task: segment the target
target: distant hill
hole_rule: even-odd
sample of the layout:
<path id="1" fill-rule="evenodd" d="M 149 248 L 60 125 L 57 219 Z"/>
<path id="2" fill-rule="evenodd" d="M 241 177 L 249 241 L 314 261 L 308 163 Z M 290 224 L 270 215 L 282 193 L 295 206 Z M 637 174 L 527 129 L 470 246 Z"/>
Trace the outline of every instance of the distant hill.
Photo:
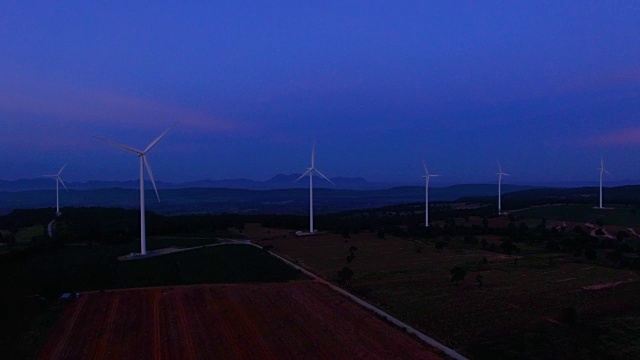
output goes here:
<path id="1" fill-rule="evenodd" d="M 198 187 L 160 190 L 161 203 L 157 201 L 153 190 L 148 186 L 145 196 L 148 210 L 166 214 L 197 213 L 254 213 L 303 214 L 308 211 L 308 188 L 297 188 L 264 190 Z M 332 187 L 324 187 L 320 184 L 314 190 L 315 212 L 322 213 L 358 209 L 372 208 L 389 205 L 424 201 L 424 186 L 407 186 L 384 189 L 361 190 L 339 189 Z M 139 208 L 138 188 L 114 188 L 62 191 L 60 198 L 61 206 L 102 206 L 132 208 Z M 0 192 L 0 213 L 5 213 L 18 208 L 24 209 L 50 207 L 55 204 L 55 189 L 43 190 Z M 435 201 L 452 201 L 465 196 L 496 196 L 496 185 L 486 184 L 470 184 L 430 188 L 430 200 Z M 502 190 L 506 193 L 532 188 L 518 185 L 504 185 Z"/>
<path id="2" fill-rule="evenodd" d="M 518 191 L 506 192 L 502 199 L 503 207 L 513 209 L 517 209 L 532 206 L 550 204 L 561 204 L 565 203 L 584 204 L 590 204 L 597 205 L 599 201 L 599 187 L 580 187 L 578 188 L 531 188 Z M 603 188 L 603 194 L 604 206 L 616 204 L 627 205 L 640 205 L 640 185 L 625 185 L 627 186 L 609 187 Z M 481 196 L 468 196 L 459 200 L 470 202 L 475 201 L 482 202 L 493 201 L 495 197 Z"/>
<path id="3" fill-rule="evenodd" d="M 599 199 L 599 187 L 582 187 L 578 188 L 537 188 L 514 192 L 505 197 L 512 200 L 536 199 L 543 202 L 547 203 L 555 201 L 578 201 L 591 198 L 595 199 Z M 619 203 L 623 204 L 640 203 L 640 185 L 625 185 L 627 186 L 609 187 L 603 188 L 603 198 L 605 203 Z"/>
<path id="4" fill-rule="evenodd" d="M 295 182 L 301 174 L 279 174 L 263 182 L 247 179 L 233 179 L 213 180 L 209 179 L 180 183 L 175 183 L 160 181 L 156 182 L 158 189 L 205 188 L 226 188 L 259 190 L 301 188 L 308 187 L 308 177 Z M 365 179 L 360 177 L 353 178 L 343 177 L 330 178 L 334 185 L 320 177 L 314 175 L 314 184 L 320 187 L 334 187 L 338 189 L 380 189 L 392 187 L 399 184 L 374 182 L 369 182 Z M 9 181 L 0 179 L 0 190 L 9 192 L 39 190 L 49 190 L 56 187 L 54 181 L 48 178 L 36 178 L 34 179 L 24 179 Z M 65 182 L 68 189 L 80 190 L 119 188 L 126 189 L 137 189 L 139 185 L 139 180 L 117 181 L 106 181 L 94 180 L 85 182 Z M 145 181 L 145 186 L 151 186 L 150 181 Z"/>

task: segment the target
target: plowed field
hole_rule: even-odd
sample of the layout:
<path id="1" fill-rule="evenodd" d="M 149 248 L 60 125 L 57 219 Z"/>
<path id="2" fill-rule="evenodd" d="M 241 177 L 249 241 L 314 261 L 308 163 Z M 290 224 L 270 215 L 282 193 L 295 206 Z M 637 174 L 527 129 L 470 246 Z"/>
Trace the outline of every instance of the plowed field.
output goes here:
<path id="1" fill-rule="evenodd" d="M 203 285 L 108 291 L 86 293 L 69 305 L 39 354 L 40 359 L 335 359 L 441 359 L 440 355 L 430 348 L 317 282 L 301 281 L 275 284 L 235 285 Z"/>

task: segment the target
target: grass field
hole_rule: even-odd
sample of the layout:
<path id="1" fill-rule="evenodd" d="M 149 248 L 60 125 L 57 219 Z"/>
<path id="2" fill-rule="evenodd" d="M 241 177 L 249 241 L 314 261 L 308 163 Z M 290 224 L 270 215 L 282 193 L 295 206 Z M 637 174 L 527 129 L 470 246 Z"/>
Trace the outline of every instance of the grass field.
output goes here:
<path id="1" fill-rule="evenodd" d="M 594 222 L 601 218 L 604 225 L 611 225 L 623 227 L 640 227 L 640 212 L 633 207 L 625 207 L 621 206 L 608 209 L 595 209 L 590 205 L 545 205 L 511 212 L 513 215 L 522 216 L 526 218 L 545 218 L 551 220 L 561 220 L 581 223 Z"/>
<path id="2" fill-rule="evenodd" d="M 640 359 L 640 312 L 636 304 L 640 295 L 640 280 L 635 272 L 608 268 L 577 261 L 572 256 L 545 254 L 529 255 L 517 258 L 482 250 L 475 246 L 458 244 L 437 252 L 432 245 L 416 253 L 413 242 L 396 238 L 379 239 L 372 232 L 354 235 L 349 239 L 330 234 L 299 238 L 291 235 L 262 241 L 264 229 L 246 225 L 245 233 L 257 233 L 255 243 L 273 246 L 275 251 L 313 270 L 325 278 L 335 280 L 340 269 L 347 265 L 355 272 L 347 288 L 354 293 L 379 306 L 444 343 L 474 358 L 546 358 L 603 357 L 624 359 L 631 355 Z M 464 266 L 470 271 L 459 287 L 450 282 L 450 270 L 455 266 Z M 568 307 L 575 308 L 578 314 L 576 326 L 565 324 L 562 311 Z M 346 257 L 351 246 L 357 246 L 356 257 L 351 264 L 347 264 Z M 608 324 L 623 323 L 630 331 L 617 331 Z M 482 275 L 483 287 L 475 280 L 478 275 Z M 489 261 L 481 264 L 483 258 Z"/>
<path id="3" fill-rule="evenodd" d="M 438 353 L 321 284 L 312 280 L 273 284 L 233 285 L 204 285 L 96 292 L 84 294 L 67 308 L 62 319 L 41 351 L 39 357 L 43 359 L 77 358 L 88 359 L 322 359 L 340 358 L 361 359 L 442 359 Z"/>

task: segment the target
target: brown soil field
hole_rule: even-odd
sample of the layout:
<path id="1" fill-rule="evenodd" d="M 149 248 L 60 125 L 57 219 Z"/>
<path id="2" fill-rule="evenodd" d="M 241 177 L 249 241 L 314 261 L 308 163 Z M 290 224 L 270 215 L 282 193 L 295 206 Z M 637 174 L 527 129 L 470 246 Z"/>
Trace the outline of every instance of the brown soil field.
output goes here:
<path id="1" fill-rule="evenodd" d="M 39 353 L 41 359 L 337 359 L 442 359 L 439 353 L 318 282 L 312 280 L 286 283 L 242 285 L 202 285 L 121 290 L 85 293 L 69 305 Z"/>
<path id="2" fill-rule="evenodd" d="M 361 233 L 344 240 L 341 235 L 327 234 L 300 238 L 293 236 L 268 240 L 253 240 L 259 245 L 273 245 L 275 251 L 291 260 L 311 269 L 324 278 L 336 281 L 338 271 L 348 265 L 355 272 L 347 289 L 461 353 L 476 357 L 474 346 L 490 342 L 504 342 L 515 348 L 513 341 L 532 351 L 543 351 L 522 357 L 548 357 L 551 353 L 543 353 L 549 346 L 525 344 L 531 339 L 544 342 L 552 332 L 556 355 L 562 358 L 575 351 L 588 351 L 584 357 L 603 356 L 617 347 L 624 348 L 634 355 L 640 354 L 640 345 L 626 335 L 600 342 L 603 338 L 596 334 L 608 331 L 602 324 L 624 318 L 632 319 L 634 326 L 639 326 L 637 301 L 640 297 L 640 278 L 636 272 L 600 266 L 563 254 L 547 254 L 518 257 L 485 251 L 471 245 L 455 244 L 438 252 L 433 245 L 427 245 L 417 253 L 413 242 L 391 237 L 380 239 L 373 233 Z M 450 282 L 450 270 L 457 265 L 465 265 L 469 272 L 459 287 Z M 572 327 L 564 323 L 562 312 L 565 307 L 574 307 L 579 315 L 578 327 Z M 351 245 L 358 247 L 355 260 L 347 265 L 346 256 Z M 483 287 L 475 280 L 478 275 L 482 275 Z M 582 349 L 583 341 L 595 349 Z M 487 257 L 488 263 L 481 263 L 483 257 Z"/>

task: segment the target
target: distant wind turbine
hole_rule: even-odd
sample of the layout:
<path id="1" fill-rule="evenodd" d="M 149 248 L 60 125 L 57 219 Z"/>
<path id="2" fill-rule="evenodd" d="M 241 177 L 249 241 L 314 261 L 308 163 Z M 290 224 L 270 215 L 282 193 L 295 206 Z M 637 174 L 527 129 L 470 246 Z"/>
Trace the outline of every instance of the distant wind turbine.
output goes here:
<path id="1" fill-rule="evenodd" d="M 66 167 L 66 163 L 56 174 L 52 175 L 43 175 L 46 177 L 50 177 L 54 179 L 56 183 L 56 216 L 60 216 L 59 201 L 59 184 L 62 184 L 66 191 L 67 190 L 68 190 L 62 179 L 60 175 L 65 167 Z"/>
<path id="2" fill-rule="evenodd" d="M 604 168 L 602 155 L 601 158 L 601 167 L 597 170 L 600 170 L 600 177 L 599 196 L 599 208 L 602 209 L 603 207 L 603 175 L 605 172 L 610 175 L 610 173 Z"/>
<path id="3" fill-rule="evenodd" d="M 508 174 L 503 172 L 503 171 L 499 162 L 498 164 L 499 172 L 495 174 L 498 175 L 498 214 L 500 215 L 502 214 L 501 207 L 501 189 L 502 177 L 505 176 L 511 176 Z"/>
<path id="4" fill-rule="evenodd" d="M 137 154 L 140 159 L 140 227 L 141 233 L 140 237 L 141 245 L 141 255 L 145 255 L 147 253 L 146 248 L 146 236 L 145 213 L 144 181 L 144 167 L 146 169 L 155 191 L 158 201 L 160 201 L 159 195 L 157 189 L 151 168 L 146 157 L 148 152 L 178 123 L 176 123 L 166 130 L 150 143 L 144 150 L 140 150 L 106 139 L 96 136 L 95 138 L 117 147 L 121 148 L 132 153 Z"/>
<path id="5" fill-rule="evenodd" d="M 309 174 L 309 194 L 310 198 L 309 207 L 309 233 L 311 234 L 315 233 L 313 221 L 313 172 L 317 173 L 321 177 L 328 181 L 332 184 L 335 185 L 332 181 L 315 168 L 315 142 L 312 148 L 311 161 L 311 167 L 307 168 L 307 170 L 298 178 L 293 182 L 296 182 Z"/>
<path id="6" fill-rule="evenodd" d="M 425 178 L 425 227 L 429 227 L 429 195 L 428 197 L 429 181 L 430 177 L 436 177 L 441 175 L 430 174 L 424 161 L 423 160 L 423 165 L 425 173 L 426 174 L 422 177 Z"/>

